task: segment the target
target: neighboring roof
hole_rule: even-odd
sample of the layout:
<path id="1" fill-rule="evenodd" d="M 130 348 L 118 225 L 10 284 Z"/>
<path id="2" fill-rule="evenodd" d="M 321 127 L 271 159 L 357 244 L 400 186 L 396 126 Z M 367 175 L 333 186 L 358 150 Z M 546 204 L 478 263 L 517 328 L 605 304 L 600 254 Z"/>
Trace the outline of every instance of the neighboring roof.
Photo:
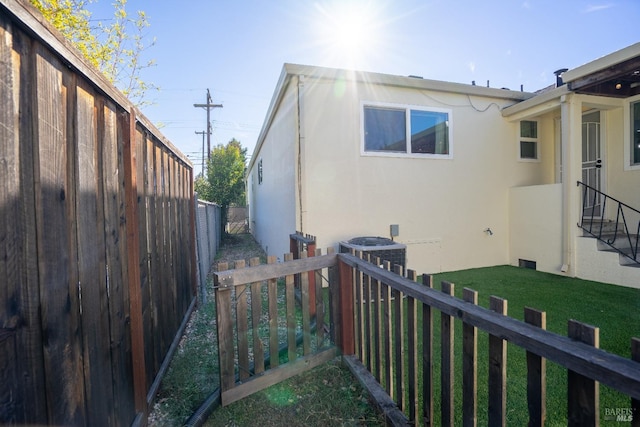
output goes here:
<path id="1" fill-rule="evenodd" d="M 640 43 L 637 43 L 565 72 L 562 76 L 563 81 L 568 84 L 570 90 L 580 93 L 617 97 L 627 97 L 640 94 Z"/>
<path id="2" fill-rule="evenodd" d="M 276 87 L 254 150 L 254 154 L 259 152 L 278 107 L 293 76 L 303 76 L 307 78 L 314 78 L 332 80 L 341 79 L 360 82 L 420 90 L 427 90 L 475 96 L 480 96 L 521 102 L 534 96 L 533 93 L 494 88 L 465 84 L 426 79 L 412 76 L 400 76 L 378 73 L 303 65 L 285 63 Z M 257 158 L 253 155 L 247 169 L 251 169 Z"/>

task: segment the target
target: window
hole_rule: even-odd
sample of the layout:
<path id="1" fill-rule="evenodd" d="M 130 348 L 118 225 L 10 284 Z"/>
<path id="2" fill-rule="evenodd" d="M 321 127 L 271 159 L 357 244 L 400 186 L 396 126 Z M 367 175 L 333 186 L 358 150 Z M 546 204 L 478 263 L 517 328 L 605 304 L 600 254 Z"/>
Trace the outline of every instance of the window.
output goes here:
<path id="1" fill-rule="evenodd" d="M 263 170 L 262 159 L 260 159 L 258 163 L 258 183 L 261 184 L 263 180 Z"/>
<path id="2" fill-rule="evenodd" d="M 538 146 L 537 123 L 536 121 L 520 121 L 520 136 L 519 140 L 520 148 L 520 159 L 525 160 L 538 160 Z"/>
<path id="3" fill-rule="evenodd" d="M 640 101 L 631 104 L 631 136 L 630 140 L 632 145 L 631 148 L 631 164 L 636 165 L 640 164 Z"/>
<path id="4" fill-rule="evenodd" d="M 406 155 L 423 157 L 451 157 L 450 112 L 446 110 L 436 109 L 420 109 L 386 104 L 363 105 L 363 145 L 365 153 L 370 154 Z"/>

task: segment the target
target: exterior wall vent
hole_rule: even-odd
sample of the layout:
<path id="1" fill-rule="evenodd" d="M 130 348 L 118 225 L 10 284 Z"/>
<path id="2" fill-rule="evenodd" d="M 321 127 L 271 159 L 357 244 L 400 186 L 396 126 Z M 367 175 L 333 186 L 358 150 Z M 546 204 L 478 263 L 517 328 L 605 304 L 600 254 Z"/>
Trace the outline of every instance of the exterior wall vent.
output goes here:
<path id="1" fill-rule="evenodd" d="M 536 261 L 521 259 L 519 259 L 519 267 L 524 268 L 536 270 L 537 268 Z"/>
<path id="2" fill-rule="evenodd" d="M 406 245 L 395 242 L 390 239 L 382 237 L 357 237 L 339 243 L 339 253 L 349 253 L 351 249 L 369 254 L 373 257 L 378 257 L 385 261 L 389 261 L 392 265 L 399 265 L 406 269 Z"/>

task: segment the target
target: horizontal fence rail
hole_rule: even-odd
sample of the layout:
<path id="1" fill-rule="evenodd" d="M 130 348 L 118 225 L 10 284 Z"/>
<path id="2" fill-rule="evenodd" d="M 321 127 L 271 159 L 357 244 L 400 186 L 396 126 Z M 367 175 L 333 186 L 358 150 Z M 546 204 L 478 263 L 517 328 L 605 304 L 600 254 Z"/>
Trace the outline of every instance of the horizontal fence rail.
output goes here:
<path id="1" fill-rule="evenodd" d="M 640 388 L 639 340 L 632 339 L 633 355 L 631 360 L 598 349 L 598 329 L 575 321 L 569 322 L 569 336 L 565 337 L 545 330 L 545 313 L 527 308 L 524 322 L 506 316 L 507 301 L 492 296 L 489 309 L 477 306 L 477 292 L 465 288 L 463 300 L 453 297 L 453 284 L 443 282 L 441 291 L 433 289 L 431 276 L 423 275 L 423 284 L 416 283 L 412 273 L 406 279 L 398 267 L 392 273 L 388 264 L 380 266 L 350 254 L 338 254 L 338 262 L 342 286 L 350 286 L 353 305 L 353 345 L 340 346 L 346 354 L 354 354 L 406 414 L 410 423 L 417 423 L 419 419 L 426 425 L 432 425 L 434 418 L 434 365 L 441 365 L 439 406 L 442 425 L 454 425 L 454 321 L 462 321 L 462 425 L 475 425 L 477 421 L 477 332 L 482 331 L 489 334 L 488 425 L 506 425 L 506 387 L 507 343 L 525 349 L 527 356 L 527 394 L 530 425 L 544 425 L 546 389 L 545 364 L 549 360 L 565 368 L 568 373 L 568 398 L 567 419 L 569 426 L 599 424 L 598 383 L 606 385 L 630 397 L 630 410 L 637 413 Z M 440 311 L 440 337 L 433 336 L 433 327 L 436 321 L 434 310 Z M 441 352 L 439 360 L 434 359 L 433 346 L 437 337 L 440 341 Z M 422 336 L 418 336 L 417 311 L 422 313 Z M 421 363 L 423 375 L 419 378 L 415 367 Z M 418 390 L 422 391 L 423 401 L 418 403 Z M 421 405 L 423 414 L 417 413 Z M 418 355 L 418 347 L 424 350 Z"/>

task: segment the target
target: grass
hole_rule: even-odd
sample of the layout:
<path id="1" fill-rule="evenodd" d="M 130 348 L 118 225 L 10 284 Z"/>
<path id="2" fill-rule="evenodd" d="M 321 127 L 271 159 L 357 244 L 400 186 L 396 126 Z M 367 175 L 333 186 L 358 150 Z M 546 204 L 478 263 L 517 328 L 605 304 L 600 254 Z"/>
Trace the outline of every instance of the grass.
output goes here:
<path id="1" fill-rule="evenodd" d="M 455 283 L 455 295 L 460 299 L 464 286 L 479 291 L 479 305 L 487 307 L 490 294 L 508 299 L 509 316 L 522 320 L 524 306 L 530 306 L 547 312 L 547 330 L 566 336 L 568 319 L 575 319 L 600 327 L 600 348 L 630 358 L 630 338 L 640 336 L 640 290 L 574 279 L 508 266 L 503 266 L 439 274 L 433 279 L 437 289 L 442 279 Z M 382 421 L 368 403 L 365 394 L 347 369 L 339 363 L 331 363 L 290 379 L 227 407 L 217 409 L 205 425 L 243 426 L 248 425 L 278 426 L 284 425 L 383 425 Z M 162 385 L 149 425 L 162 426 L 182 425 L 218 386 L 215 322 L 215 311 L 211 295 L 207 306 L 199 308 L 194 314 Z M 508 355 L 507 405 L 508 425 L 527 425 L 525 352 L 514 346 L 509 346 Z M 566 425 L 566 369 L 547 363 L 547 426 Z M 487 334 L 478 332 L 478 425 L 487 425 Z M 229 261 L 256 256 L 255 243 L 236 235 L 233 241 L 224 245 L 217 261 Z M 461 322 L 455 322 L 456 370 L 456 425 L 461 424 Z M 439 424 L 439 313 L 434 314 L 434 342 L 435 346 L 434 389 L 436 412 L 435 424 Z M 601 414 L 607 409 L 630 407 L 628 398 L 601 385 Z M 602 419 L 602 426 L 607 425 L 608 420 Z"/>
<path id="2" fill-rule="evenodd" d="M 547 330 L 566 336 L 568 319 L 575 319 L 600 328 L 600 349 L 629 358 L 631 337 L 640 337 L 640 290 L 564 277 L 510 266 L 502 266 L 439 274 L 434 277 L 434 287 L 439 289 L 441 281 L 445 280 L 455 284 L 455 296 L 461 298 L 464 287 L 478 291 L 479 306 L 488 307 L 490 295 L 496 295 L 508 299 L 508 315 L 523 321 L 525 307 L 531 307 L 547 312 Z M 528 421 L 526 394 L 526 355 L 522 349 L 512 345 L 508 347 L 507 366 L 507 416 L 509 425 L 526 425 Z M 566 392 L 567 370 L 548 361 L 547 366 L 547 426 L 566 425 L 567 390 Z M 486 425 L 487 421 L 488 335 L 478 331 L 478 425 Z M 629 398 L 604 386 L 600 386 L 600 405 L 602 418 L 605 408 L 630 408 Z M 461 408 L 461 348 L 462 322 L 455 322 L 456 386 L 456 407 Z M 437 349 L 433 356 L 440 360 L 439 339 L 440 320 L 437 311 L 434 317 L 434 344 Z M 434 375 L 436 379 L 435 396 L 439 397 L 439 364 L 435 364 Z M 461 423 L 461 409 L 456 412 L 456 424 Z M 609 420 L 602 419 L 603 425 Z M 439 418 L 436 410 L 437 423 Z"/>
<path id="3" fill-rule="evenodd" d="M 224 408 L 217 408 L 206 424 L 210 426 L 248 426 L 252 425 L 269 426 L 289 425 L 293 426 L 356 425 L 376 426 L 385 424 L 368 401 L 366 394 L 345 366 L 338 362 L 332 362 L 280 383 Z M 164 378 L 149 420 L 150 426 L 182 426 L 219 385 L 219 378 L 215 316 L 215 308 L 212 285 L 209 280 L 208 303 L 194 311 L 184 336 Z M 248 263 L 249 258 L 260 257 L 263 264 L 267 259 L 250 235 L 234 235 L 224 242 L 216 258 L 216 262 L 232 262 L 242 258 Z M 278 284 L 278 294 L 282 294 L 283 283 Z M 280 311 L 279 318 L 284 319 L 284 312 Z M 301 313 L 297 313 L 299 325 Z M 280 360 L 286 362 L 286 354 Z"/>
<path id="4" fill-rule="evenodd" d="M 370 405 L 367 394 L 354 379 L 349 370 L 337 360 L 318 367 L 261 391 L 226 407 L 217 409 L 203 425 L 212 427 L 223 426 L 328 426 L 385 426 L 384 420 Z"/>

